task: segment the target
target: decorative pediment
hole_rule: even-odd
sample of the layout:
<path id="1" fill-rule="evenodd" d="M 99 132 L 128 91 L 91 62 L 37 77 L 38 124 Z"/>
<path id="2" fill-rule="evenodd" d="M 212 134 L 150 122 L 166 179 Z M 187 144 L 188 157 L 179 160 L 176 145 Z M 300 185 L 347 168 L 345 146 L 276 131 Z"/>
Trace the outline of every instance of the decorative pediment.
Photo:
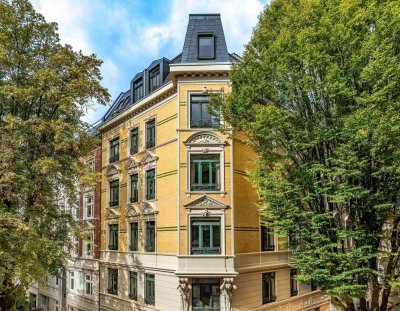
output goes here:
<path id="1" fill-rule="evenodd" d="M 86 230 L 92 230 L 96 227 L 91 223 L 93 222 L 89 221 L 85 220 L 83 224 L 83 229 Z"/>
<path id="2" fill-rule="evenodd" d="M 109 220 L 114 219 L 118 219 L 120 217 L 120 213 L 117 210 L 108 208 L 106 212 L 106 219 Z"/>
<path id="3" fill-rule="evenodd" d="M 144 202 L 143 205 L 142 211 L 142 215 L 152 215 L 158 213 L 154 207 L 153 209 L 153 207 L 150 203 L 146 202 Z"/>
<path id="4" fill-rule="evenodd" d="M 196 208 L 203 209 L 207 208 L 218 209 L 226 209 L 227 205 L 221 202 L 206 195 L 204 195 L 199 198 L 189 203 L 184 205 L 184 207 L 191 209 L 192 208 Z"/>
<path id="5" fill-rule="evenodd" d="M 133 207 L 129 207 L 126 212 L 126 217 L 128 218 L 137 217 L 139 216 L 139 212 L 137 211 L 135 207 L 131 206 Z"/>
<path id="6" fill-rule="evenodd" d="M 118 178 L 120 171 L 116 165 L 112 164 L 111 166 L 110 164 L 106 170 L 105 175 L 108 179 L 117 178 Z"/>
<path id="7" fill-rule="evenodd" d="M 130 158 L 127 165 L 125 167 L 126 171 L 130 172 L 135 171 L 136 171 L 139 165 L 139 163 L 136 159 L 132 158 Z"/>
<path id="8" fill-rule="evenodd" d="M 191 135 L 184 143 L 184 144 L 189 146 L 192 145 L 225 145 L 225 143 L 220 137 L 213 133 L 209 132 L 202 132 Z"/>
<path id="9" fill-rule="evenodd" d="M 140 163 L 143 165 L 153 162 L 157 161 L 158 157 L 151 152 L 149 151 L 147 151 L 143 156 L 143 157 Z"/>

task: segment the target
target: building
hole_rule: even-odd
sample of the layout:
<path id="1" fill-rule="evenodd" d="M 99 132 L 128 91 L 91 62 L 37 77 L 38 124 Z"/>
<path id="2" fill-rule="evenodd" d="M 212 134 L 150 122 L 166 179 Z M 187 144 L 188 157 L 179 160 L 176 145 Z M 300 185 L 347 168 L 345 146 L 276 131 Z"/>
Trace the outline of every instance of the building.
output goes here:
<path id="1" fill-rule="evenodd" d="M 272 231 L 261 226 L 257 206 L 258 196 L 248 181 L 246 172 L 255 156 L 247 146 L 244 137 L 224 123 L 222 115 L 210 114 L 207 108 L 211 95 L 228 93 L 230 89 L 228 76 L 232 62 L 240 61 L 240 57 L 228 51 L 219 14 L 191 14 L 181 54 L 172 59 L 161 58 L 152 62 L 149 67 L 134 76 L 127 91 L 120 94 L 104 117 L 100 130 L 102 137 L 101 236 L 100 265 L 100 310 L 329 310 L 328 301 L 319 291 L 305 284 L 298 284 L 294 279 L 296 271 L 289 268 L 289 252 L 279 244 Z"/>
<path id="2" fill-rule="evenodd" d="M 101 193 L 101 185 L 100 180 L 95 187 L 79 187 L 78 196 L 78 204 L 70 204 L 64 194 L 60 191 L 58 202 L 60 208 L 60 212 L 65 213 L 72 214 L 79 227 L 80 227 L 85 235 L 81 238 L 74 238 L 71 253 L 71 258 L 66 260 L 64 265 L 66 270 L 63 278 L 49 275 L 47 278 L 47 286 L 40 286 L 36 283 L 29 290 L 29 297 L 31 304 L 31 309 L 37 309 L 47 311 L 90 311 L 99 309 L 98 296 L 99 273 L 100 241 L 100 215 L 101 207 L 100 203 Z M 100 175 L 102 166 L 101 157 L 101 147 L 100 145 L 87 157 L 80 160 Z"/>

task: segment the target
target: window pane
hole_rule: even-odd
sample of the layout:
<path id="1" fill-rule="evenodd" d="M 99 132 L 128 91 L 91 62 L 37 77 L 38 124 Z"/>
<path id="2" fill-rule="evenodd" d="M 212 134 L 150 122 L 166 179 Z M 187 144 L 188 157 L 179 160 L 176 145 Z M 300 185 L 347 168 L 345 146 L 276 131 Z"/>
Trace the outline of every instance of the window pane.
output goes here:
<path id="1" fill-rule="evenodd" d="M 138 249 L 138 223 L 136 222 L 130 224 L 130 250 L 133 251 L 137 251 Z"/>
<path id="2" fill-rule="evenodd" d="M 220 254 L 221 252 L 220 235 L 221 237 L 220 228 L 220 220 L 198 219 L 193 219 L 191 226 L 191 254 Z"/>
<path id="3" fill-rule="evenodd" d="M 119 181 L 117 180 L 113 181 L 112 180 L 109 184 L 110 190 L 110 200 L 109 205 L 112 206 L 117 206 L 119 203 Z"/>
<path id="4" fill-rule="evenodd" d="M 155 146 L 155 120 L 152 120 L 146 123 L 146 148 L 151 148 Z"/>
<path id="5" fill-rule="evenodd" d="M 219 279 L 197 279 L 199 280 L 194 279 L 192 287 L 192 310 L 214 310 L 212 311 L 220 310 L 220 286 Z"/>
<path id="6" fill-rule="evenodd" d="M 135 174 L 131 176 L 131 194 L 130 201 L 131 203 L 135 203 L 138 202 L 138 174 Z"/>
<path id="7" fill-rule="evenodd" d="M 131 130 L 131 139 L 130 154 L 134 154 L 138 153 L 138 128 L 134 128 L 136 129 Z"/>
<path id="8" fill-rule="evenodd" d="M 198 57 L 201 58 L 213 58 L 214 56 L 213 45 L 213 41 L 214 37 L 211 35 L 206 35 L 204 36 L 199 36 L 198 39 Z"/>
<path id="9" fill-rule="evenodd" d="M 151 169 L 153 170 L 148 170 L 146 173 L 146 199 L 149 200 L 155 199 L 155 169 Z"/>
<path id="10" fill-rule="evenodd" d="M 150 274 L 146 274 L 145 277 L 145 301 L 147 304 L 154 305 L 155 303 L 155 292 L 154 275 Z"/>
<path id="11" fill-rule="evenodd" d="M 213 191 L 220 190 L 220 156 L 216 154 L 201 154 L 197 155 L 191 155 L 191 166 L 190 170 L 191 174 L 190 178 L 191 182 L 191 191 L 200 191 L 209 190 Z"/>

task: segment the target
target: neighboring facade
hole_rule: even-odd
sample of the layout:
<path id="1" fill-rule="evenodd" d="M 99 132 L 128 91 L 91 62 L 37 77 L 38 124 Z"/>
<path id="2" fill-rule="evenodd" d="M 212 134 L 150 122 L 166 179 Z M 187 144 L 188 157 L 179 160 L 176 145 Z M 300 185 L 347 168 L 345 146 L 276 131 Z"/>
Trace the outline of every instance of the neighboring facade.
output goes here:
<path id="1" fill-rule="evenodd" d="M 98 299 L 99 271 L 99 266 L 98 262 L 100 255 L 100 218 L 101 206 L 100 202 L 101 194 L 101 182 L 99 181 L 95 187 L 80 187 L 78 195 L 79 204 L 75 207 L 69 204 L 67 198 L 60 192 L 58 203 L 61 212 L 72 214 L 83 232 L 83 238 L 76 238 L 73 242 L 73 248 L 71 251 L 71 259 L 66 260 L 65 265 L 65 275 L 62 279 L 55 276 L 47 276 L 47 286 L 39 286 L 37 283 L 28 290 L 32 310 L 36 308 L 40 310 L 49 311 L 90 311 L 99 309 Z M 87 165 L 95 172 L 100 174 L 102 166 L 101 151 L 101 146 L 99 146 L 87 157 L 80 160 Z"/>
<path id="2" fill-rule="evenodd" d="M 230 90 L 228 75 L 231 63 L 241 59 L 236 55 L 228 52 L 219 14 L 194 14 L 190 16 L 182 53 L 171 60 L 164 58 L 158 59 L 132 79 L 130 89 L 119 96 L 105 116 L 99 129 L 102 136 L 101 227 L 99 309 L 104 310 L 292 310 L 329 310 L 328 300 L 310 286 L 294 282 L 295 272 L 289 268 L 289 252 L 280 246 L 270 229 L 261 227 L 257 204 L 258 197 L 248 180 L 246 173 L 256 155 L 246 146 L 246 139 L 224 123 L 222 118 L 210 115 L 207 107 L 211 94 L 227 94 Z"/>

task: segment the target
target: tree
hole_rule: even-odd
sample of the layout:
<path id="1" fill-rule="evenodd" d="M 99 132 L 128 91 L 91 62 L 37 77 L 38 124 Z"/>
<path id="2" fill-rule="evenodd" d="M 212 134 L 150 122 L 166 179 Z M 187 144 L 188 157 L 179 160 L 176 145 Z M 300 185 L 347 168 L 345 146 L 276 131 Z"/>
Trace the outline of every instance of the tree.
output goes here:
<path id="1" fill-rule="evenodd" d="M 333 303 L 341 310 L 354 310 L 358 303 L 361 310 L 387 310 L 390 291 L 400 283 L 399 254 L 400 185 L 400 1 L 348 0 L 273 0 L 262 13 L 250 41 L 246 46 L 242 61 L 233 65 L 231 76 L 232 93 L 221 100 L 213 101 L 214 108 L 220 108 L 227 122 L 248 136 L 250 144 L 258 154 L 257 168 L 252 174 L 252 179 L 259 192 L 262 206 L 262 216 L 272 223 L 279 234 L 288 236 L 294 267 L 300 270 L 299 281 L 314 283 L 324 292 L 331 295 Z"/>
<path id="2" fill-rule="evenodd" d="M 60 44 L 56 24 L 46 22 L 42 15 L 35 12 L 28 0 L 0 0 L 0 207 L 0 310 L 8 310 L 16 307 L 21 291 L 26 290 L 33 280 L 43 282 L 47 273 L 58 274 L 68 253 L 71 238 L 70 229 L 77 233 L 77 228 L 70 214 L 61 211 L 58 202 L 60 192 L 68 198 L 69 207 L 76 205 L 76 187 L 78 180 L 94 181 L 94 176 L 79 162 L 79 158 L 89 153 L 97 142 L 87 132 L 88 126 L 82 119 L 88 106 L 94 101 L 104 105 L 109 99 L 109 93 L 100 84 L 101 77 L 99 69 L 101 62 L 95 55 L 87 56 L 73 50 L 71 46 Z"/>

